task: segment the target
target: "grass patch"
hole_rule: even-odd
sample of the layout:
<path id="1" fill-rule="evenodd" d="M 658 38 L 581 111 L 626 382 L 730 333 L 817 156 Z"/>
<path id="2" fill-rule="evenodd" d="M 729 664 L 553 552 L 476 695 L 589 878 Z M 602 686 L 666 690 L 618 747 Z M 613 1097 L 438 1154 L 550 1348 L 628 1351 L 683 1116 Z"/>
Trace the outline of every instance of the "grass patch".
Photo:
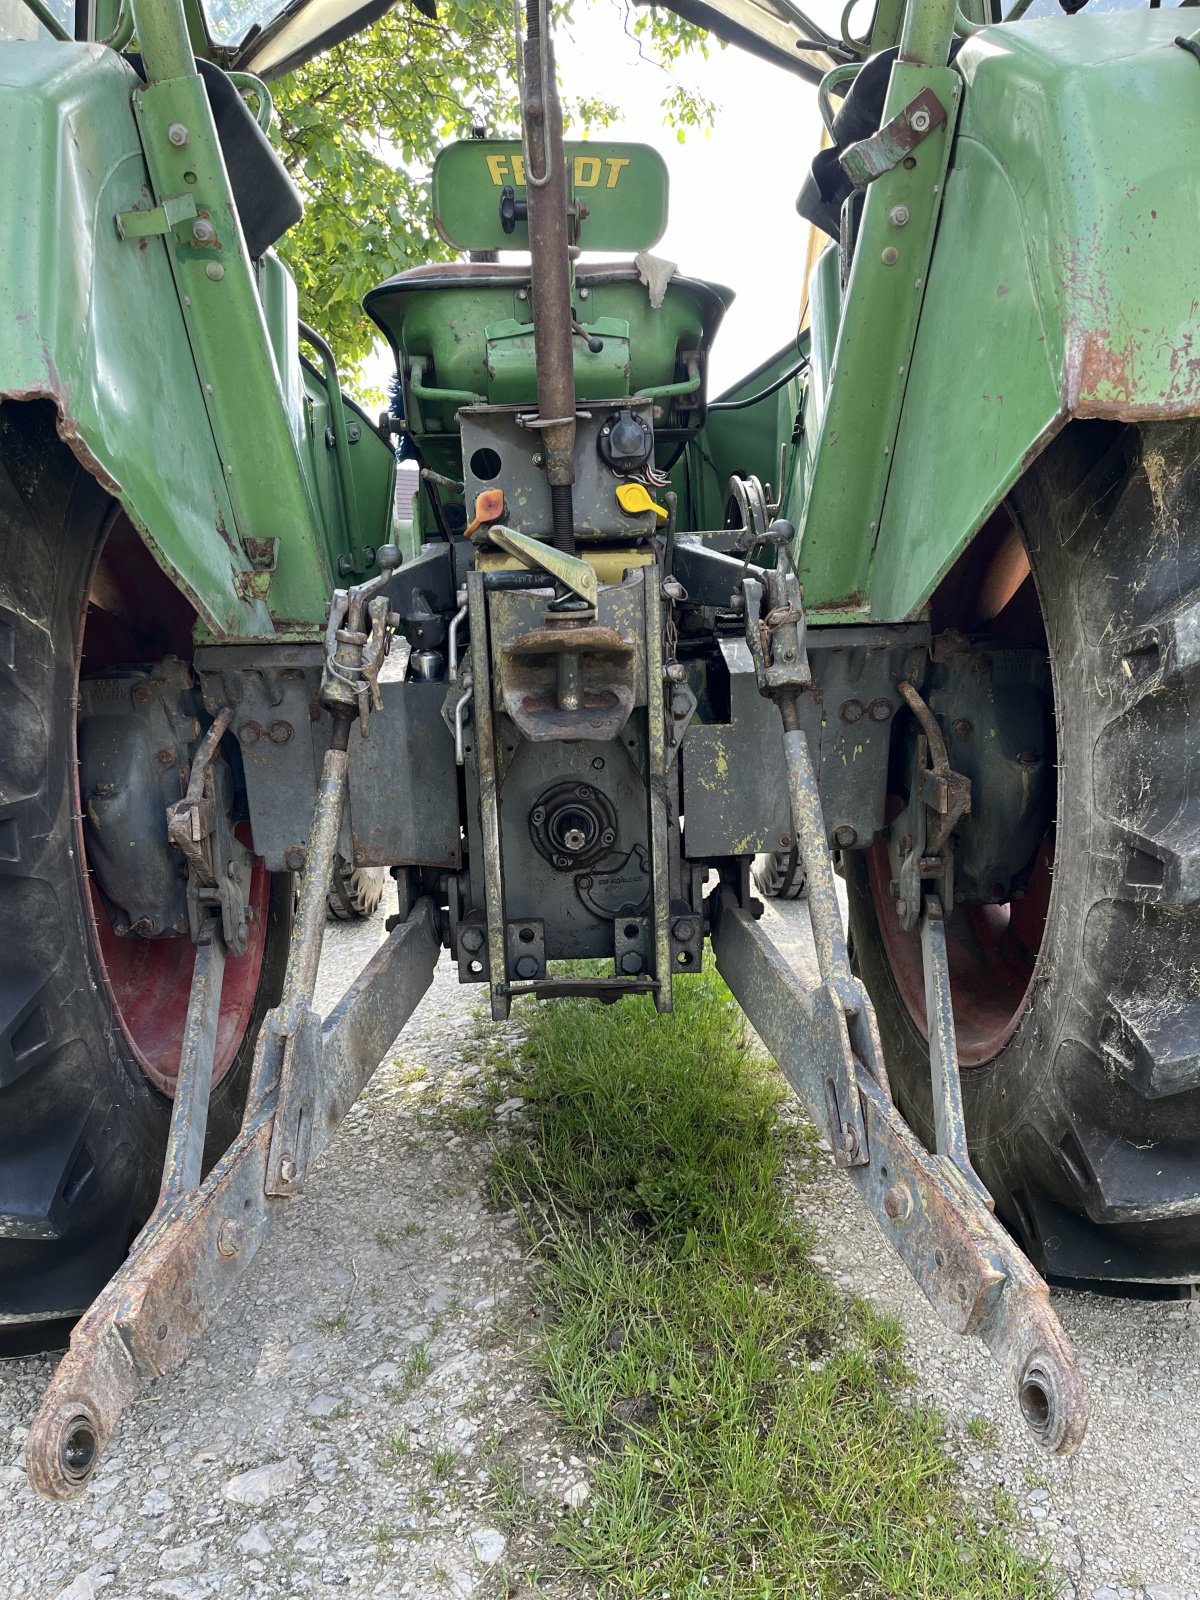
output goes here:
<path id="1" fill-rule="evenodd" d="M 997 1526 L 981 1526 L 959 1498 L 937 1415 L 900 1399 L 902 1331 L 894 1321 L 840 1295 L 810 1262 L 810 1240 L 795 1220 L 780 1178 L 797 1133 L 777 1115 L 782 1092 L 777 1074 L 744 1048 L 736 1006 L 715 974 L 676 986 L 676 1016 L 660 1019 L 643 998 L 608 1007 L 580 1000 L 530 1010 L 520 1086 L 531 1111 L 522 1141 L 496 1154 L 492 1178 L 495 1195 L 515 1206 L 543 1262 L 536 1282 L 544 1313 L 539 1353 L 551 1405 L 593 1457 L 587 1513 L 564 1519 L 555 1538 L 572 1573 L 603 1594 L 767 1600 L 782 1597 L 901 1596 L 1022 1600 L 1052 1592 L 1045 1570 L 1019 1557 Z"/>

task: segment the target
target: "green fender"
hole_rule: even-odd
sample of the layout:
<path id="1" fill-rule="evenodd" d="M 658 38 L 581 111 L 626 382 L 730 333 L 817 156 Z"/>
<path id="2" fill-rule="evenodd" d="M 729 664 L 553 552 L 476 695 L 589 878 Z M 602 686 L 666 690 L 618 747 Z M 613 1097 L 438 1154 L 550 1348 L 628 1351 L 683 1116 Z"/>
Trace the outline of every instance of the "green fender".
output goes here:
<path id="1" fill-rule="evenodd" d="M 894 621 L 918 616 L 942 577 L 1039 451 L 1070 418 L 1153 419 L 1200 414 L 1200 307 L 1196 223 L 1200 210 L 1200 63 L 1174 42 L 1189 12 L 1151 11 L 1003 25 L 976 34 L 956 57 L 966 88 L 876 542 L 864 535 L 855 594 L 822 589 L 820 556 L 806 548 L 806 600 L 812 609 L 860 606 L 865 592 L 871 620 Z M 837 294 L 836 260 L 824 260 L 813 281 L 814 328 L 829 311 L 816 303 Z"/>
<path id="2" fill-rule="evenodd" d="M 256 576 L 240 546 L 162 239 L 120 239 L 116 214 L 149 206 L 147 173 L 130 103 L 136 75 L 115 53 L 98 45 L 45 42 L 0 42 L 0 148 L 6 152 L 5 180 L 0 189 L 0 399 L 51 399 L 58 408 L 60 434 L 81 461 L 117 497 L 162 567 L 186 594 L 212 633 L 226 639 L 272 638 L 275 631 L 267 606 L 254 593 Z"/>

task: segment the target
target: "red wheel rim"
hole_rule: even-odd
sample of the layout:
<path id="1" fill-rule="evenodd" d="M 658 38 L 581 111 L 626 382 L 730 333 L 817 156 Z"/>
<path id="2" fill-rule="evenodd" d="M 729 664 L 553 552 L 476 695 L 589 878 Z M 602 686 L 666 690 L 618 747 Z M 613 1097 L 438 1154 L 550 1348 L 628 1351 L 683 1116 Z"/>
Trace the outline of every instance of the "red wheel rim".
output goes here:
<path id="1" fill-rule="evenodd" d="M 946 922 L 947 951 L 960 1062 L 964 1067 L 979 1066 L 993 1059 L 1011 1039 L 1029 1003 L 1043 943 L 1053 879 L 1053 832 L 1040 845 L 1023 897 L 1003 905 L 958 906 Z M 979 538 L 980 552 L 952 574 L 941 593 L 948 624 L 961 627 L 963 617 L 973 620 L 976 631 L 993 632 L 998 640 L 1012 634 L 1045 647 L 1045 634 L 1029 561 L 1017 528 L 1006 513 L 999 513 L 994 526 Z M 915 1026 L 928 1037 L 920 931 L 905 932 L 900 926 L 891 889 L 891 868 L 885 842 L 878 840 L 867 853 L 867 870 L 878 927 L 897 990 Z M 902 796 L 889 796 L 887 818 L 890 823 L 903 807 Z M 937 632 L 938 600 L 932 608 Z"/>
<path id="2" fill-rule="evenodd" d="M 196 952 L 188 936 L 153 939 L 116 936 L 105 901 L 86 870 L 83 876 L 86 907 L 93 932 L 93 944 L 105 989 L 128 1049 L 149 1081 L 164 1094 L 174 1094 Z M 190 654 L 191 612 L 182 608 L 180 596 L 152 563 L 126 521 L 118 515 L 102 545 L 82 617 L 77 662 L 92 674 L 129 660 L 156 659 L 169 652 L 186 659 Z M 251 878 L 246 953 L 226 960 L 212 1081 L 213 1088 L 229 1073 L 252 1019 L 266 947 L 271 883 L 263 864 L 256 861 Z M 80 859 L 87 862 L 77 755 L 74 769 L 76 830 Z M 137 630 L 144 626 L 153 630 L 148 637 Z M 124 596 L 136 596 L 136 606 L 125 601 Z"/>

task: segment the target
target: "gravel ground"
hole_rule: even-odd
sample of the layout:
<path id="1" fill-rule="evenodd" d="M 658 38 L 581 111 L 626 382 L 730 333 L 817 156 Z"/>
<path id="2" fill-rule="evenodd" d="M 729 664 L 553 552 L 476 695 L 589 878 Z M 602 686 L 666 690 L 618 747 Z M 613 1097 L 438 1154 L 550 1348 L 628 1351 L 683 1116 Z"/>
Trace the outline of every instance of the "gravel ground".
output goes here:
<path id="1" fill-rule="evenodd" d="M 457 1133 L 453 1110 L 477 1103 L 487 1044 L 514 1035 L 474 1022 L 479 990 L 460 990 L 447 966 L 311 1178 L 306 1196 L 263 1247 L 256 1270 L 187 1367 L 128 1413 L 88 1496 L 72 1506 L 48 1506 L 32 1497 L 21 1466 L 24 1430 L 53 1364 L 48 1357 L 0 1365 L 0 1594 L 43 1600 L 319 1596 L 489 1597 L 502 1592 L 504 1570 L 529 1572 L 559 1517 L 586 1515 L 587 1467 L 558 1435 L 521 1353 L 530 1330 L 527 1267 L 513 1220 L 486 1207 L 481 1189 L 492 1137 Z M 999 1488 L 1012 1496 L 1017 1537 L 1049 1554 L 1072 1600 L 1200 1600 L 1200 1446 L 1194 1397 L 1200 1357 L 1200 1310 L 1192 1303 L 1130 1303 L 1062 1292 L 1055 1301 L 1082 1360 L 1094 1407 L 1089 1439 L 1073 1462 L 1050 1462 L 1025 1441 L 1003 1384 L 983 1351 L 943 1332 L 840 1176 L 797 1189 L 797 1204 L 818 1233 L 818 1252 L 835 1279 L 904 1320 L 917 1393 L 944 1410 L 969 1492 L 990 1503 Z M 328 928 L 321 1000 L 334 1000 L 383 934 L 380 921 Z M 779 932 L 799 942 L 807 935 L 804 908 L 790 908 Z M 500 1123 L 521 1114 L 516 1098 L 496 1108 Z"/>

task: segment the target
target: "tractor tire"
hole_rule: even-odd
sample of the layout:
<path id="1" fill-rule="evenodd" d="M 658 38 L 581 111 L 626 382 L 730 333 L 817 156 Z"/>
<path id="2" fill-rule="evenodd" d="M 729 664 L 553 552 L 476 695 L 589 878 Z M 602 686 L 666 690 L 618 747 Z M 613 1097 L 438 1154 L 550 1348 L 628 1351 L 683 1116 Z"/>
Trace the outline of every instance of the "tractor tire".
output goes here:
<path id="1" fill-rule="evenodd" d="M 1076 422 L 1034 463 L 1007 508 L 1028 556 L 1025 608 L 1038 610 L 1050 659 L 1057 770 L 1056 814 L 1041 847 L 1047 865 L 1039 937 L 1028 939 L 1028 971 L 1009 964 L 1031 925 L 1021 901 L 1006 907 L 959 906 L 947 923 L 948 936 L 966 950 L 973 918 L 1008 914 L 991 961 L 951 964 L 966 1123 L 973 1158 L 1003 1220 L 1041 1270 L 1054 1280 L 1144 1288 L 1200 1282 L 1200 541 L 1200 423 L 1133 424 Z M 932 1148 L 933 1118 L 923 999 L 915 1000 L 904 942 L 877 855 L 846 854 L 853 959 L 875 1003 L 891 1080 L 903 1113 Z M 934 628 L 977 632 L 970 615 L 934 600 Z M 980 1020 L 989 1009 L 1011 1021 L 990 1034 Z M 1004 638 L 1003 614 L 991 626 Z"/>
<path id="2" fill-rule="evenodd" d="M 87 621 L 100 551 L 120 515 L 112 500 L 57 438 L 54 407 L 45 402 L 0 405 L 0 1329 L 29 1348 L 61 1337 L 62 1321 L 79 1316 L 118 1266 L 156 1200 L 172 1102 L 141 1069 L 100 954 L 102 908 L 85 881 L 74 711 Z M 290 936 L 293 892 L 290 873 L 270 878 L 260 868 L 257 961 L 234 985 L 246 1025 L 229 1039 L 224 1075 L 213 1089 L 206 1160 L 210 1164 L 237 1131 L 247 1091 L 254 1040 L 264 1013 L 280 996 Z M 120 940 L 149 972 L 162 957 L 191 962 L 187 938 L 151 941 Z M 190 969 L 174 999 L 185 1005 Z M 157 609 L 147 596 L 147 617 Z"/>
<path id="3" fill-rule="evenodd" d="M 764 853 L 756 857 L 753 870 L 754 883 L 765 898 L 787 901 L 794 901 L 806 898 L 807 888 L 806 876 L 796 848 Z"/>
<path id="4" fill-rule="evenodd" d="M 387 871 L 383 868 L 353 868 L 339 856 L 336 860 L 332 881 L 327 899 L 328 917 L 338 921 L 353 921 L 369 919 L 378 910 L 387 878 Z"/>

